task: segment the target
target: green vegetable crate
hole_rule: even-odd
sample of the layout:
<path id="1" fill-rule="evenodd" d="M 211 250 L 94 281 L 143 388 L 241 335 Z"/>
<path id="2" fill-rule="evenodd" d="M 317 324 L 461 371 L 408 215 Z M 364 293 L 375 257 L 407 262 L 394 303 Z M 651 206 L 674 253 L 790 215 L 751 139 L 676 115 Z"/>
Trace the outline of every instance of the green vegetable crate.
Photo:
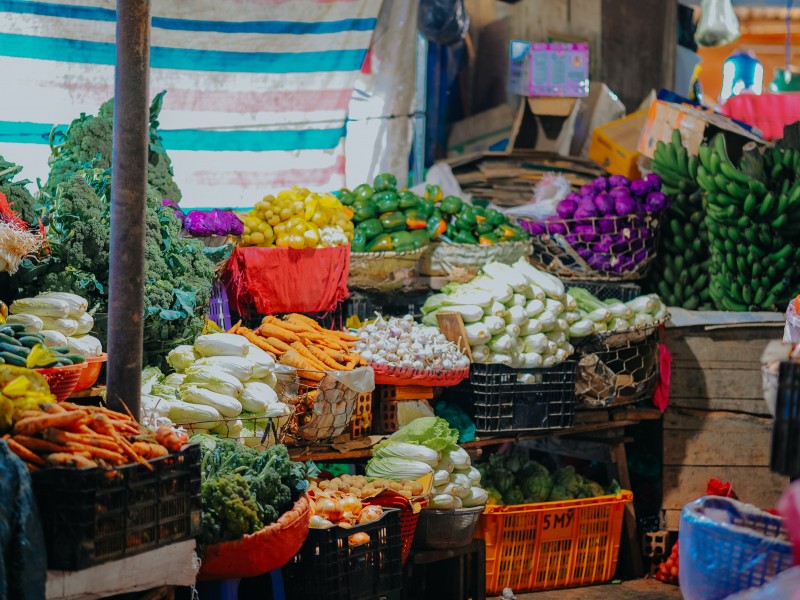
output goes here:
<path id="1" fill-rule="evenodd" d="M 139 463 L 126 464 L 109 470 L 101 469 L 48 468 L 32 473 L 32 481 L 46 543 L 48 568 L 52 570 L 78 570 L 154 549 L 176 542 L 192 538 L 200 533 L 201 521 L 200 492 L 200 449 L 198 445 L 188 445 L 179 452 L 150 461 L 152 470 Z"/>
<path id="2" fill-rule="evenodd" d="M 471 368 L 468 385 L 455 388 L 470 395 L 474 408 L 474 418 L 477 433 L 537 431 L 572 427 L 576 404 L 575 390 L 577 361 L 568 360 L 549 368 L 527 369 L 513 369 L 503 365 L 474 363 Z"/>
<path id="3" fill-rule="evenodd" d="M 402 583 L 402 556 L 400 508 L 385 508 L 378 520 L 348 528 L 334 527 L 326 529 L 311 529 L 302 549 L 283 569 L 283 574 L 287 597 L 293 600 L 372 600 L 377 598 L 398 599 Z M 365 532 L 369 539 L 361 544 L 353 535 Z"/>

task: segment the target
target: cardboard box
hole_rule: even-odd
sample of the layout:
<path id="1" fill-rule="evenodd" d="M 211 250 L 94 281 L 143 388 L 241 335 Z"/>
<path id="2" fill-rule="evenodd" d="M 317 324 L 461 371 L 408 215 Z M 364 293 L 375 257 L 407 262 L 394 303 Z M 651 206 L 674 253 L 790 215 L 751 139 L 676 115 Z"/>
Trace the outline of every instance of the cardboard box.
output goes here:
<path id="1" fill-rule="evenodd" d="M 510 44 L 509 75 L 509 88 L 513 93 L 524 96 L 573 97 L 586 97 L 589 91 L 589 45 L 584 43 L 534 43 L 512 40 Z"/>
<path id="2" fill-rule="evenodd" d="M 494 108 L 472 116 L 453 124 L 448 141 L 448 157 L 487 151 L 494 151 L 501 152 L 509 150 L 509 141 L 512 136 L 516 114 L 513 108 L 507 104 L 503 104 Z"/>
<path id="3" fill-rule="evenodd" d="M 657 99 L 651 106 L 639 140 L 638 149 L 641 154 L 652 159 L 658 140 L 669 144 L 673 129 L 680 129 L 684 145 L 690 154 L 697 154 L 700 145 L 711 140 L 717 133 L 722 132 L 725 136 L 729 156 L 735 163 L 741 157 L 743 145 L 751 141 L 761 144 L 766 143 L 763 139 L 730 119 L 719 114 L 687 105 Z"/>
<path id="4" fill-rule="evenodd" d="M 642 129 L 646 121 L 648 112 L 644 110 L 637 112 L 594 129 L 589 150 L 589 157 L 611 174 L 623 175 L 631 179 L 637 179 L 641 176 L 637 163 L 639 157 L 638 144 Z"/>

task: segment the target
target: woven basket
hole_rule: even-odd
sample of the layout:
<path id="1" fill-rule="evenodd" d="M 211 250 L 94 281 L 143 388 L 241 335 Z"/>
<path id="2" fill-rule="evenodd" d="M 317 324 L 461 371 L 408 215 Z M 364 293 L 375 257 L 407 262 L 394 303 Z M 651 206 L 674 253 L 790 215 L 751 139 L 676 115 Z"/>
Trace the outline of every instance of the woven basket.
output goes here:
<path id="1" fill-rule="evenodd" d="M 448 277 L 451 281 L 466 282 L 472 279 L 486 263 L 495 261 L 510 264 L 522 257 L 531 256 L 531 241 L 524 240 L 487 245 L 432 243 L 423 256 L 419 268 L 422 275 L 433 277 Z"/>
<path id="2" fill-rule="evenodd" d="M 416 274 L 416 266 L 429 246 L 425 246 L 416 250 L 405 252 L 363 252 L 350 254 L 350 268 L 348 282 L 349 288 L 371 291 L 384 292 L 401 290 L 411 284 Z"/>
<path id="3" fill-rule="evenodd" d="M 563 279 L 576 279 L 594 281 L 623 281 L 640 279 L 645 276 L 656 254 L 661 221 L 660 214 L 648 214 L 643 216 L 635 215 L 590 218 L 578 221 L 571 219 L 551 219 L 544 221 L 519 220 L 519 224 L 530 233 L 533 246 L 531 261 L 534 265 Z M 605 239 L 613 243 L 608 250 L 598 250 L 597 244 Z M 584 231 L 585 227 L 592 231 Z"/>

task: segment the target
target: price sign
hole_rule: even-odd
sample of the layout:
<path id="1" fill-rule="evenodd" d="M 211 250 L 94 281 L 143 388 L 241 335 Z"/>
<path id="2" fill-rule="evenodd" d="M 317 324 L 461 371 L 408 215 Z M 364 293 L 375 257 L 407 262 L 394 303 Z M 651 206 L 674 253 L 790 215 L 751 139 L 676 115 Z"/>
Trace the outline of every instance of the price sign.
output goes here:
<path id="1" fill-rule="evenodd" d="M 543 541 L 550 541 L 564 539 L 569 539 L 572 535 L 572 531 L 575 524 L 575 518 L 576 510 L 557 510 L 545 512 L 542 516 L 541 523 L 540 539 Z"/>

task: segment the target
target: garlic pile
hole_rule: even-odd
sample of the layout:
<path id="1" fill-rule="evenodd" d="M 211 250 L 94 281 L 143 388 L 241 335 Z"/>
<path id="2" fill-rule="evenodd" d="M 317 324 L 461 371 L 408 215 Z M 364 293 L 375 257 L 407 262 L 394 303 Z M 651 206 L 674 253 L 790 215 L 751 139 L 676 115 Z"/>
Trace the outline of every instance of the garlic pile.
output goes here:
<path id="1" fill-rule="evenodd" d="M 360 340 L 354 348 L 368 363 L 414 369 L 448 370 L 468 368 L 470 363 L 468 358 L 436 328 L 417 324 L 409 314 L 401 318 L 391 317 L 387 320 L 379 315 L 375 321 L 361 328 L 358 333 Z"/>

